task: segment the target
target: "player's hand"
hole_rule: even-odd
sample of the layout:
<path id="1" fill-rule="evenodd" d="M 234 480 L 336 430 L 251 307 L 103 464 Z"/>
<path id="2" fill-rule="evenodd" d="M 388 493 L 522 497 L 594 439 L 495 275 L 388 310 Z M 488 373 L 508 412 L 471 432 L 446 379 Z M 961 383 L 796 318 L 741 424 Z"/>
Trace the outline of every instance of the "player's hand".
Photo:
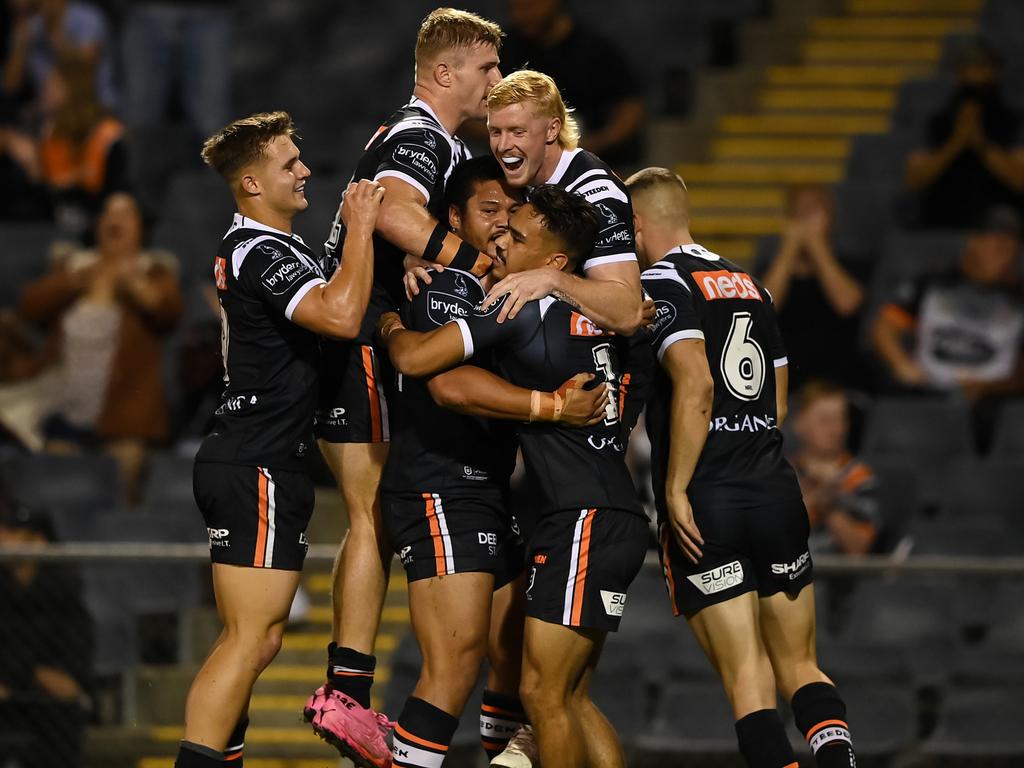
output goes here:
<path id="1" fill-rule="evenodd" d="M 482 309 L 485 310 L 500 299 L 502 295 L 508 294 L 508 298 L 502 307 L 496 322 L 501 323 L 508 319 L 513 319 L 528 302 L 546 297 L 555 289 L 557 277 L 560 273 L 555 269 L 539 268 L 506 276 L 492 288 L 482 303 Z"/>
<path id="2" fill-rule="evenodd" d="M 893 373 L 895 377 L 901 384 L 911 387 L 925 387 L 928 383 L 928 377 L 925 371 L 913 360 L 909 360 L 904 363 L 894 368 Z"/>
<path id="3" fill-rule="evenodd" d="M 390 335 L 398 330 L 404 329 L 404 326 L 397 312 L 384 312 L 379 319 L 377 331 L 382 342 L 386 347 Z"/>
<path id="4" fill-rule="evenodd" d="M 641 327 L 645 327 L 649 330 L 653 332 L 654 328 L 654 322 L 656 318 L 656 303 L 652 298 L 645 293 L 640 307 L 641 317 Z"/>
<path id="5" fill-rule="evenodd" d="M 695 565 L 703 554 L 700 547 L 705 543 L 694 520 L 692 508 L 685 492 L 669 493 L 666 499 L 672 531 L 685 554 Z"/>
<path id="6" fill-rule="evenodd" d="M 372 233 L 376 225 L 376 221 L 385 192 L 385 188 L 380 184 L 372 180 L 364 179 L 349 184 L 343 196 L 341 207 L 341 216 L 347 231 L 354 231 L 367 236 Z"/>
<path id="7" fill-rule="evenodd" d="M 438 272 L 444 271 L 444 266 L 439 263 L 431 262 L 407 253 L 403 260 L 403 265 L 405 272 L 403 279 L 407 299 L 411 301 L 420 291 L 419 285 L 421 281 L 428 286 L 433 281 L 428 270 L 432 269 Z"/>
<path id="8" fill-rule="evenodd" d="M 594 374 L 588 373 L 579 373 L 562 384 L 555 392 L 563 401 L 561 413 L 559 420 L 572 427 L 589 426 L 597 423 L 605 417 L 608 400 L 607 388 L 603 386 L 596 387 L 590 390 L 584 389 L 585 385 L 594 379 Z"/>

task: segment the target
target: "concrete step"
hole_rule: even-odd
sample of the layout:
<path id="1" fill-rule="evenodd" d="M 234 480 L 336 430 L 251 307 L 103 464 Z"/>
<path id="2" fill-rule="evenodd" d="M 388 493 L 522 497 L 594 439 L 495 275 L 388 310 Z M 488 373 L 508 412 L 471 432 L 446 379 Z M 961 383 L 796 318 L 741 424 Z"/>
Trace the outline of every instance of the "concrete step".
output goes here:
<path id="1" fill-rule="evenodd" d="M 820 37 L 831 37 L 848 39 L 859 38 L 871 39 L 880 38 L 920 39 L 935 40 L 940 39 L 950 34 L 968 31 L 974 27 L 973 19 L 962 16 L 919 16 L 911 17 L 858 15 L 853 17 L 833 17 L 819 18 L 812 20 L 810 29 L 813 35 Z"/>
<path id="2" fill-rule="evenodd" d="M 800 66 L 780 66 L 772 67 L 767 71 L 766 82 L 774 86 L 857 86 L 861 87 L 882 86 L 894 87 L 913 77 L 924 76 L 930 72 L 930 67 L 912 63 L 902 64 L 880 65 L 828 64 Z"/>
<path id="3" fill-rule="evenodd" d="M 813 183 L 832 184 L 843 178 L 844 169 L 842 163 L 766 163 L 738 162 L 736 163 L 717 163 L 681 164 L 675 170 L 690 184 L 711 184 L 728 185 L 741 183 L 762 185 L 781 186 L 792 184 Z"/>
<path id="4" fill-rule="evenodd" d="M 266 727 L 250 726 L 246 735 L 245 761 L 248 766 L 250 758 L 321 759 L 331 761 L 331 765 L 337 765 L 338 753 L 331 747 L 322 742 L 305 723 L 299 722 L 291 726 Z M 149 729 L 152 746 L 150 753 L 154 755 L 175 753 L 183 731 L 180 726 L 159 726 Z"/>
<path id="5" fill-rule="evenodd" d="M 974 16 L 980 11 L 985 0 L 847 0 L 846 7 L 849 14 L 875 15 L 880 14 L 905 15 L 920 15 L 953 14 L 968 16 Z"/>
<path id="6" fill-rule="evenodd" d="M 749 237 L 726 237 L 722 238 L 713 236 L 703 237 L 700 221 L 695 221 L 693 230 L 698 241 L 709 250 L 744 267 L 749 267 L 752 263 L 755 253 L 756 239 Z"/>
<path id="7" fill-rule="evenodd" d="M 766 188 L 753 188 L 741 186 L 733 187 L 706 187 L 702 186 L 689 189 L 689 199 L 691 210 L 740 208 L 751 209 L 755 208 L 776 210 L 781 208 L 784 203 L 784 196 L 782 190 Z"/>
<path id="8" fill-rule="evenodd" d="M 756 159 L 833 160 L 840 161 L 846 159 L 850 149 L 850 140 L 846 138 L 810 138 L 806 139 L 794 138 L 726 138 L 713 141 L 711 145 L 711 158 L 726 160 L 743 159 L 758 160 Z"/>
<path id="9" fill-rule="evenodd" d="M 908 62 L 934 64 L 941 58 L 942 43 L 938 41 L 862 40 L 848 40 L 828 38 L 812 38 L 804 43 L 802 49 L 804 62 L 815 64 L 838 62 L 861 63 L 879 63 Z"/>
<path id="10" fill-rule="evenodd" d="M 843 136 L 867 133 L 884 133 L 889 130 L 890 121 L 887 115 L 881 112 L 872 114 L 850 113 L 808 113 L 776 113 L 745 115 L 726 115 L 719 120 L 717 128 L 720 135 L 750 135 L 763 137 L 780 135 L 801 136 Z"/>
<path id="11" fill-rule="evenodd" d="M 886 116 L 896 104 L 896 91 L 891 88 L 866 89 L 862 88 L 768 88 L 759 93 L 758 102 L 762 110 L 821 112 L 853 111 L 864 113 L 881 113 Z"/>

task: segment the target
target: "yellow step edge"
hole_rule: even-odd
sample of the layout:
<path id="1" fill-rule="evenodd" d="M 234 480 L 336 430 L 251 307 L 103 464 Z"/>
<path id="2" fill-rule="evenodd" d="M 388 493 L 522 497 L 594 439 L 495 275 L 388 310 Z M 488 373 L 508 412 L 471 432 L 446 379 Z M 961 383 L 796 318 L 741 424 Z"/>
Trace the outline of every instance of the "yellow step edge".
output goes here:
<path id="1" fill-rule="evenodd" d="M 741 206 L 748 207 L 776 208 L 784 205 L 784 195 L 783 190 L 740 187 L 695 187 L 689 189 L 689 200 L 691 211 L 703 208 Z"/>
<path id="2" fill-rule="evenodd" d="M 802 47 L 803 56 L 806 61 L 816 63 L 827 61 L 898 62 L 937 62 L 941 55 L 941 43 L 932 41 L 897 41 L 840 40 L 816 38 L 805 42 Z"/>
<path id="3" fill-rule="evenodd" d="M 867 133 L 886 133 L 890 127 L 890 121 L 887 115 L 881 113 L 873 114 L 825 114 L 817 113 L 795 114 L 728 115 L 721 117 L 716 128 L 720 134 L 794 135 L 811 136 L 836 135 L 849 135 Z"/>
<path id="4" fill-rule="evenodd" d="M 735 184 L 740 183 L 766 185 L 781 185 L 811 183 L 835 183 L 843 178 L 844 170 L 843 164 L 837 163 L 798 164 L 788 163 L 718 163 L 716 164 L 682 164 L 676 167 L 676 171 L 690 184 Z"/>
<path id="5" fill-rule="evenodd" d="M 984 0 L 847 0 L 846 8 L 850 14 L 948 14 L 975 15 L 981 8 Z"/>
<path id="6" fill-rule="evenodd" d="M 701 233 L 706 233 L 713 236 L 757 236 L 777 233 L 781 230 L 783 219 L 781 214 L 772 216 L 766 215 L 756 215 L 752 216 L 732 214 L 728 215 L 705 215 L 694 218 L 694 222 Z"/>
<path id="7" fill-rule="evenodd" d="M 930 71 L 928 67 L 910 64 L 904 65 L 861 65 L 825 64 L 812 66 L 776 66 L 769 68 L 766 78 L 767 84 L 778 86 L 811 86 L 815 85 L 832 86 L 897 86 L 913 77 L 926 75 Z"/>
<path id="8" fill-rule="evenodd" d="M 305 588 L 309 591 L 315 593 L 331 593 L 333 585 L 333 577 L 329 574 L 314 574 L 307 577 L 305 581 Z M 388 592 L 403 592 L 407 591 L 407 581 L 404 574 L 391 575 L 388 585 Z"/>
<path id="9" fill-rule="evenodd" d="M 834 110 L 883 111 L 887 112 L 893 108 L 897 96 L 893 89 L 770 89 L 760 92 L 759 103 L 762 109 L 770 110 L 775 109 Z"/>
<path id="10" fill-rule="evenodd" d="M 246 768 L 329 768 L 336 765 L 336 761 L 280 758 L 262 758 L 245 756 L 244 761 Z M 136 768 L 173 768 L 175 759 L 168 757 L 150 757 L 140 759 L 136 764 Z"/>
<path id="11" fill-rule="evenodd" d="M 383 622 L 408 624 L 409 620 L 409 613 L 408 606 L 385 606 L 381 617 Z M 306 618 L 308 622 L 319 624 L 331 624 L 333 621 L 333 609 L 329 606 L 313 606 L 308 612 Z"/>
<path id="12" fill-rule="evenodd" d="M 817 18 L 812 21 L 811 32 L 814 36 L 823 37 L 852 38 L 941 38 L 955 32 L 967 31 L 974 26 L 970 19 L 962 17 L 920 17 L 912 18 L 888 16 L 859 16 L 838 18 Z"/>
<path id="13" fill-rule="evenodd" d="M 824 139 L 737 138 L 715 139 L 711 144 L 711 155 L 717 159 L 761 158 L 766 159 L 793 158 L 798 159 L 819 159 L 842 160 L 849 154 L 850 140 L 842 138 Z"/>
<path id="14" fill-rule="evenodd" d="M 287 695 L 253 694 L 250 700 L 250 711 L 290 711 L 301 712 L 309 695 Z"/>
<path id="15" fill-rule="evenodd" d="M 697 239 L 699 243 L 710 251 L 733 261 L 742 262 L 753 259 L 755 252 L 756 239 L 748 237 L 723 239 L 712 237 L 702 237 L 698 236 Z M 695 220 L 695 224 L 699 231 L 700 222 Z"/>
<path id="16" fill-rule="evenodd" d="M 264 744 L 309 744 L 312 740 L 315 744 L 317 738 L 307 725 L 291 727 L 250 727 L 245 734 L 248 742 Z M 181 739 L 183 728 L 179 726 L 155 726 L 150 729 L 151 739 L 162 742 L 173 742 Z M 245 764 L 250 766 L 250 757 L 245 757 Z"/>
<path id="17" fill-rule="evenodd" d="M 282 650 L 290 651 L 321 650 L 325 649 L 331 640 L 330 633 L 302 633 L 300 634 L 286 634 L 283 641 Z M 379 651 L 390 651 L 397 647 L 397 637 L 390 633 L 383 632 L 378 634 L 375 647 Z"/>

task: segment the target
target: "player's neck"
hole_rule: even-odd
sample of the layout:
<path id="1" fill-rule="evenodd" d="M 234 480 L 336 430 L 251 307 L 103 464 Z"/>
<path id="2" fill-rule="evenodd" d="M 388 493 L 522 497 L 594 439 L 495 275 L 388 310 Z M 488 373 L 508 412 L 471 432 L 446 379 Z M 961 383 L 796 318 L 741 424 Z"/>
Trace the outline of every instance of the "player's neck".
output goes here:
<path id="1" fill-rule="evenodd" d="M 280 213 L 261 205 L 257 205 L 250 201 L 245 201 L 238 204 L 239 213 L 243 216 L 267 227 L 275 229 L 290 235 L 292 234 L 292 225 L 294 216 Z"/>
<path id="2" fill-rule="evenodd" d="M 467 118 L 458 107 L 445 104 L 444 98 L 440 98 L 426 86 L 420 83 L 416 83 L 413 94 L 414 98 L 421 100 L 427 104 L 449 135 L 453 135 Z"/>
<path id="3" fill-rule="evenodd" d="M 680 246 L 696 244 L 688 230 L 684 228 L 663 234 L 655 237 L 644 232 L 645 247 L 653 263 L 661 259 L 672 250 Z"/>
<path id="4" fill-rule="evenodd" d="M 534 177 L 528 184 L 530 187 L 547 183 L 557 169 L 566 150 L 558 142 L 546 146 L 544 159 L 537 173 Z"/>

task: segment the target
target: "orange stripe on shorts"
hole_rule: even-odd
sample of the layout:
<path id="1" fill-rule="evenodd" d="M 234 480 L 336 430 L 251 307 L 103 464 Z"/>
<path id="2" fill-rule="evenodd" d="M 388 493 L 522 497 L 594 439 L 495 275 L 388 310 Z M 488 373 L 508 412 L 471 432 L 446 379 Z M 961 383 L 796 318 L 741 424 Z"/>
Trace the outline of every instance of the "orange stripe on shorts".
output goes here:
<path id="1" fill-rule="evenodd" d="M 429 493 L 423 493 L 422 495 L 426 503 L 426 515 L 428 519 L 429 527 L 434 546 L 436 571 L 438 576 L 442 576 L 447 574 L 444 546 L 436 513 L 435 505 L 433 494 Z"/>
<path id="2" fill-rule="evenodd" d="M 363 366 L 366 379 L 369 408 L 371 419 L 371 438 L 374 443 L 383 441 L 381 405 L 377 389 L 373 363 L 373 352 L 370 346 L 362 345 L 362 352 Z"/>
<path id="3" fill-rule="evenodd" d="M 268 519 L 268 481 L 261 468 L 257 468 L 258 474 L 258 526 L 253 565 L 257 567 L 263 567 L 265 560 L 268 530 L 269 526 Z"/>
<path id="4" fill-rule="evenodd" d="M 573 626 L 579 626 L 581 622 L 588 562 L 592 525 L 596 510 L 590 509 L 583 522 L 574 593 L 571 621 Z"/>

